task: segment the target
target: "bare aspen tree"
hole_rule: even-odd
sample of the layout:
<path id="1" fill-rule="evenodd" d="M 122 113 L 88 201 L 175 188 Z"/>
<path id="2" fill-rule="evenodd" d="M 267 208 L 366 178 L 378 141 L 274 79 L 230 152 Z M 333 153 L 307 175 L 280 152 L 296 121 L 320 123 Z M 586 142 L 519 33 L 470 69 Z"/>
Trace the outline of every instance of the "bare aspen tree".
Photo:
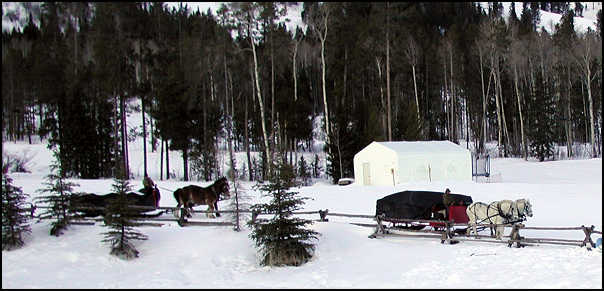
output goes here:
<path id="1" fill-rule="evenodd" d="M 579 37 L 579 41 L 575 45 L 574 53 L 575 59 L 581 71 L 583 82 L 587 90 L 587 97 L 589 108 L 589 115 L 590 129 L 589 133 L 591 146 L 591 157 L 594 158 L 598 156 L 596 144 L 594 109 L 592 91 L 592 83 L 597 75 L 597 69 L 596 65 L 599 64 L 602 58 L 602 44 L 593 31 L 589 31 Z"/>
<path id="2" fill-rule="evenodd" d="M 326 143 L 329 143 L 329 135 L 330 131 L 329 120 L 329 114 L 326 89 L 326 72 L 325 51 L 325 47 L 328 31 L 328 26 L 332 3 L 325 2 L 323 3 L 317 4 L 318 6 L 313 6 L 313 9 L 309 12 L 310 16 L 306 17 L 305 21 L 309 26 L 317 35 L 321 43 L 322 85 L 325 120 Z"/>
<path id="3" fill-rule="evenodd" d="M 391 100 L 390 79 L 390 27 L 389 22 L 390 24 L 389 18 L 390 2 L 386 2 L 386 76 L 387 108 L 388 130 L 388 140 L 392 142 L 391 109 Z M 418 122 L 419 120 L 419 103 L 417 107 L 418 109 Z M 415 71 L 414 73 L 414 81 L 415 79 Z M 416 95 L 417 97 L 417 92 Z"/>
<path id="4" fill-rule="evenodd" d="M 256 52 L 255 35 L 257 31 L 258 20 L 257 19 L 259 11 L 259 5 L 254 2 L 231 2 L 231 7 L 238 22 L 243 28 L 246 31 L 252 50 L 256 91 L 261 115 L 261 123 L 267 160 L 269 175 L 272 171 L 272 161 L 271 152 L 269 146 L 269 140 L 267 132 L 265 113 L 259 80 L 258 65 L 257 53 Z"/>
<path id="5" fill-rule="evenodd" d="M 518 66 L 521 66 L 524 61 L 525 52 L 520 42 L 515 40 L 512 44 L 512 48 L 510 51 L 510 58 L 511 65 L 513 72 L 513 77 L 514 87 L 516 94 L 517 104 L 520 124 L 521 142 L 521 150 L 523 159 L 527 160 L 528 156 L 525 137 L 524 120 L 522 108 L 522 102 L 521 93 L 519 89 L 519 77 Z"/>
<path id="6" fill-rule="evenodd" d="M 378 71 L 379 82 L 380 94 L 380 102 L 381 106 L 385 109 L 386 106 L 384 98 L 384 90 L 382 80 L 382 78 L 383 80 L 380 60 L 378 56 L 375 57 L 375 58 Z M 389 136 L 387 135 L 388 121 L 386 115 L 381 114 L 382 124 L 382 128 L 387 131 L 386 132 L 385 136 Z"/>
<path id="7" fill-rule="evenodd" d="M 407 46 L 404 52 L 406 57 L 410 64 L 412 68 L 414 88 L 414 92 L 417 112 L 417 119 L 419 122 L 420 118 L 419 99 L 418 95 L 417 86 L 416 71 L 416 67 L 418 63 L 419 55 L 419 51 L 417 43 L 411 35 L 407 42 Z"/>

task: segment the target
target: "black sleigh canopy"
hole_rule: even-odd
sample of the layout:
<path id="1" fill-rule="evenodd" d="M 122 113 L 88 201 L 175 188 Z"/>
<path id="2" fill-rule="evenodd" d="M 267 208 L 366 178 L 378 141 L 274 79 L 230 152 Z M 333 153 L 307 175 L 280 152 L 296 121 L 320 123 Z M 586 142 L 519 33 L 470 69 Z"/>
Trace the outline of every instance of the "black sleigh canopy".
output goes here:
<path id="1" fill-rule="evenodd" d="M 404 191 L 389 195 L 377 200 L 376 205 L 376 215 L 386 214 L 385 217 L 403 219 L 429 219 L 433 206 L 438 210 L 444 209 L 443 198 L 444 192 L 422 191 Z M 471 197 L 464 195 L 451 193 L 450 196 L 454 199 L 455 204 L 459 204 L 460 201 L 467 206 L 473 202 Z"/>

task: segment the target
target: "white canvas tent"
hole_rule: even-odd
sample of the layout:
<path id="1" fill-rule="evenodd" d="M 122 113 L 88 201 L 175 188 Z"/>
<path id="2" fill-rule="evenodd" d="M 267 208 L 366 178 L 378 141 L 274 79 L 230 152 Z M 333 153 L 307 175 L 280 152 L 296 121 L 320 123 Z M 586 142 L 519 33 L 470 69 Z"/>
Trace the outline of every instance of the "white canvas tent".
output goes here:
<path id="1" fill-rule="evenodd" d="M 373 142 L 353 156 L 355 180 L 361 185 L 389 185 L 417 181 L 426 181 L 457 180 L 472 181 L 472 163 L 470 151 L 449 141 L 415 141 L 411 142 Z"/>

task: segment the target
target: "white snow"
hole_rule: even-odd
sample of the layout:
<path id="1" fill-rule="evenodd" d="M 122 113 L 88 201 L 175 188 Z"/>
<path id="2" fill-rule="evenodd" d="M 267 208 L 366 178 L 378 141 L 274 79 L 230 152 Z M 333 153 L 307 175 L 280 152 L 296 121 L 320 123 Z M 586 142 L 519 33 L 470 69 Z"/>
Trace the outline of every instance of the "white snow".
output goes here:
<path id="1" fill-rule="evenodd" d="M 373 223 L 368 219 L 354 219 L 329 216 L 329 222 L 316 222 L 311 227 L 320 233 L 314 259 L 300 267 L 260 267 L 249 229 L 236 232 L 229 227 L 180 227 L 174 223 L 158 227 L 139 227 L 150 239 L 134 242 L 141 256 L 133 261 L 123 261 L 109 254 L 109 246 L 101 241 L 106 230 L 100 222 L 93 226 L 72 225 L 61 237 L 49 236 L 50 220 L 32 224 L 32 234 L 26 237 L 26 245 L 20 249 L 2 253 L 2 288 L 597 288 L 602 289 L 602 253 L 573 246 L 540 245 L 521 248 L 509 248 L 505 245 L 474 242 L 461 242 L 455 245 L 441 244 L 439 239 L 391 237 L 368 239 L 374 229 L 348 224 L 352 222 Z M 374 214 L 376 200 L 393 193 L 405 190 L 443 191 L 447 187 L 454 193 L 469 195 L 476 201 L 490 202 L 495 200 L 529 198 L 535 215 L 526 222 L 526 226 L 593 226 L 602 231 L 602 159 L 556 161 L 539 163 L 520 159 L 492 159 L 490 172 L 498 174 L 497 183 L 455 182 L 409 183 L 390 186 L 333 185 L 325 179 L 315 180 L 312 186 L 299 188 L 300 196 L 309 197 L 304 210 L 329 209 L 331 213 Z M 32 173 L 10 173 L 15 185 L 20 187 L 33 198 L 39 196 L 36 190 L 41 188 L 53 157 L 45 144 L 33 144 L 4 142 L 3 152 L 32 158 L 26 166 Z M 170 191 L 189 184 L 208 185 L 210 181 L 181 182 L 183 162 L 179 152 L 170 152 L 171 172 L 177 179 L 159 181 L 160 150 L 148 154 L 149 174 L 161 188 L 160 206 L 171 207 L 177 205 Z M 130 144 L 130 163 L 134 189 L 142 186 L 143 163 L 141 138 Z M 85 180 L 75 179 L 79 186 L 74 190 L 102 194 L 111 191 L 112 179 Z M 571 239 L 584 239 L 581 231 L 562 231 L 554 232 L 525 230 L 520 233 L 527 237 L 551 237 Z M 253 204 L 265 200 L 250 182 L 242 182 Z M 577 29 L 593 25 L 593 18 L 574 18 Z M 131 127 L 140 125 L 140 113 L 134 113 L 127 119 Z M 541 25 L 548 29 L 548 19 L 558 20 L 542 10 Z M 245 153 L 237 153 L 239 168 L 246 163 Z M 228 201 L 221 201 L 218 209 L 228 209 Z M 313 153 L 305 153 L 306 162 L 312 161 Z M 194 214 L 195 219 L 209 220 L 201 214 Z M 3 16 L 3 30 L 9 26 Z M 317 219 L 318 215 L 308 215 L 307 218 Z M 591 235 L 594 240 L 602 235 Z"/>
<path id="2" fill-rule="evenodd" d="M 159 227 L 139 227 L 150 239 L 134 242 L 141 256 L 133 261 L 124 261 L 109 254 L 110 246 L 101 242 L 106 229 L 100 222 L 93 226 L 73 225 L 60 237 L 49 236 L 50 220 L 32 224 L 32 234 L 26 237 L 26 245 L 20 249 L 2 253 L 2 288 L 602 288 L 602 253 L 574 246 L 539 245 L 522 248 L 509 248 L 504 244 L 461 242 L 455 245 L 441 244 L 439 239 L 391 237 L 368 239 L 374 229 L 348 224 L 352 222 L 373 223 L 370 219 L 328 216 L 330 222 L 315 222 L 311 227 L 320 233 L 314 259 L 300 267 L 261 267 L 248 227 L 237 233 L 230 227 L 214 226 L 181 228 L 175 222 Z M 501 175 L 500 183 L 454 182 L 410 183 L 391 186 L 334 185 L 323 179 L 315 180 L 313 186 L 297 188 L 301 196 L 308 197 L 304 210 L 329 209 L 330 213 L 374 214 L 376 199 L 403 190 L 443 191 L 447 187 L 454 193 L 470 195 L 474 201 L 486 202 L 504 199 L 530 198 L 535 215 L 526 222 L 526 226 L 567 226 L 594 225 L 598 231 L 602 229 L 602 159 L 555 161 L 541 163 L 519 159 L 492 159 L 491 170 Z M 10 173 L 15 185 L 34 197 L 49 170 L 48 166 L 53 159 L 45 144 L 7 143 L 2 144 L 4 152 L 33 157 L 27 165 L 32 173 Z M 151 153 L 148 171 L 162 191 L 160 206 L 174 207 L 176 203 L 170 191 L 189 184 L 205 186 L 212 182 L 159 180 L 159 153 Z M 131 182 L 136 190 L 142 186 L 140 166 L 142 162 L 141 138 L 129 145 L 132 169 L 136 176 Z M 72 180 L 81 185 L 74 190 L 98 193 L 109 193 L 113 179 L 86 180 Z M 521 235 L 528 237 L 550 237 L 572 239 L 584 239 L 582 231 L 536 231 L 522 230 Z M 252 203 L 267 200 L 248 182 L 243 182 Z M 182 171 L 182 159 L 177 152 L 172 152 L 170 163 L 178 177 Z M 140 112 L 129 116 L 130 125 L 140 124 Z M 221 201 L 218 209 L 228 209 L 228 201 Z M 210 220 L 202 214 L 195 214 L 193 219 Z M 241 167 L 245 153 L 239 153 Z M 306 215 L 307 218 L 318 219 L 318 215 Z M 591 235 L 594 241 L 602 235 Z M 228 219 L 224 216 L 216 220 Z"/>
<path id="3" fill-rule="evenodd" d="M 602 7 L 602 2 L 581 2 L 584 7 L 583 17 L 574 17 L 574 21 L 575 31 L 582 33 L 586 32 L 588 28 L 594 31 L 596 30 L 597 17 L 597 13 Z M 555 32 L 555 24 L 559 23 L 562 16 L 562 14 L 553 13 L 548 11 L 540 10 L 540 20 L 537 25 L 537 29 L 540 30 L 544 29 L 551 34 Z M 507 21 L 509 14 L 509 10 L 512 2 L 502 2 L 503 6 L 503 18 Z M 517 17 L 520 18 L 522 14 L 522 2 L 515 2 L 514 6 Z M 488 2 L 479 2 L 484 10 L 488 9 Z M 575 2 L 570 2 L 570 8 L 574 10 Z"/>

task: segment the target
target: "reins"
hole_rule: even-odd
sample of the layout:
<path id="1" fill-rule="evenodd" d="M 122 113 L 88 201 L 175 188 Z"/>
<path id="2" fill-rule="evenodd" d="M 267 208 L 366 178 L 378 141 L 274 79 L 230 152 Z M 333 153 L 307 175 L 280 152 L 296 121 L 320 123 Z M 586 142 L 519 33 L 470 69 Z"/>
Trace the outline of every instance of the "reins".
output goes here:
<path id="1" fill-rule="evenodd" d="M 174 192 L 176 190 L 173 190 L 159 186 L 158 187 L 156 183 L 156 185 L 157 187 L 171 192 Z"/>

